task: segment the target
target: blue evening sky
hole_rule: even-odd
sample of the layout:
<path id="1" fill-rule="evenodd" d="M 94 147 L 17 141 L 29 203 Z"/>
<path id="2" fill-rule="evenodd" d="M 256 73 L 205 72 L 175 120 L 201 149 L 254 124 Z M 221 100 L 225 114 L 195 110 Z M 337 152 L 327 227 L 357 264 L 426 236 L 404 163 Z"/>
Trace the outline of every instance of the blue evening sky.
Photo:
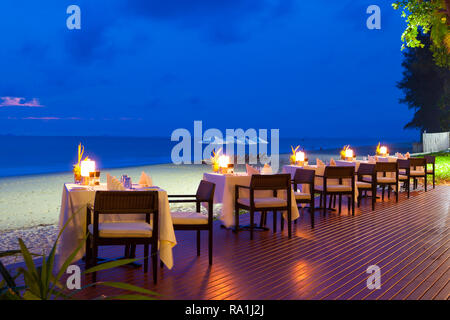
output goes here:
<path id="1" fill-rule="evenodd" d="M 203 128 L 255 128 L 280 129 L 280 137 L 368 137 L 417 139 L 418 131 L 402 130 L 414 113 L 397 102 L 402 93 L 394 86 L 402 77 L 402 58 L 400 37 L 405 25 L 400 13 L 391 8 L 391 1 L 379 0 L 315 1 L 275 0 L 115 0 L 107 1 L 51 0 L 33 1 L 2 0 L 0 4 L 0 134 L 37 135 L 111 135 L 168 136 L 175 128 L 186 128 L 193 131 L 193 120 L 203 120 Z M 68 30 L 66 26 L 66 7 L 75 3 L 81 7 L 81 30 Z M 366 7 L 376 3 L 381 9 L 381 30 L 369 30 L 366 26 Z"/>

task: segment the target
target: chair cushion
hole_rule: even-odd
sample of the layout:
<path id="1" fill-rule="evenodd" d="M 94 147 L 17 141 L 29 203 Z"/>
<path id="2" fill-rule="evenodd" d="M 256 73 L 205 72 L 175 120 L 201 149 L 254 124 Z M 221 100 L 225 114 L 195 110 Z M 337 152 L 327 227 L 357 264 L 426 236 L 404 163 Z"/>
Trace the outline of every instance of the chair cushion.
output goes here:
<path id="1" fill-rule="evenodd" d="M 255 206 L 256 208 L 275 207 L 280 207 L 287 206 L 287 201 L 283 199 L 274 197 L 269 197 L 267 198 L 255 198 L 254 200 Z M 240 198 L 239 200 L 238 198 L 238 203 L 250 207 L 250 199 L 248 198 Z"/>
<path id="2" fill-rule="evenodd" d="M 425 174 L 424 170 L 411 170 L 410 173 L 411 176 L 423 176 Z"/>
<path id="3" fill-rule="evenodd" d="M 399 180 L 406 180 L 409 178 L 405 175 L 399 175 Z"/>
<path id="4" fill-rule="evenodd" d="M 311 198 L 311 194 L 307 193 L 298 192 L 294 192 L 295 198 L 299 200 L 310 200 Z"/>
<path id="5" fill-rule="evenodd" d="M 433 173 L 433 169 L 427 169 L 427 173 L 432 174 Z"/>
<path id="6" fill-rule="evenodd" d="M 352 191 L 352 187 L 349 185 L 327 185 L 327 192 L 347 192 Z M 320 185 L 315 187 L 316 190 L 323 191 L 323 186 Z"/>
<path id="7" fill-rule="evenodd" d="M 406 174 L 406 169 L 399 169 L 399 174 L 404 174 L 402 175 Z"/>
<path id="8" fill-rule="evenodd" d="M 368 189 L 372 188 L 372 184 L 370 183 L 365 182 L 361 181 L 357 181 L 356 184 L 358 188 L 361 188 Z"/>
<path id="9" fill-rule="evenodd" d="M 204 224 L 208 224 L 208 216 L 200 213 L 194 212 L 171 212 L 172 220 L 174 225 L 185 225 Z"/>
<path id="10" fill-rule="evenodd" d="M 396 178 L 390 177 L 377 177 L 377 182 L 380 183 L 394 183 L 396 182 Z"/>
<path id="11" fill-rule="evenodd" d="M 151 225 L 145 222 L 109 222 L 107 223 L 99 223 L 99 236 L 107 238 L 126 238 L 130 237 L 134 238 L 147 237 L 152 237 L 152 230 Z M 93 224 L 90 224 L 88 227 L 89 232 L 93 235 Z"/>

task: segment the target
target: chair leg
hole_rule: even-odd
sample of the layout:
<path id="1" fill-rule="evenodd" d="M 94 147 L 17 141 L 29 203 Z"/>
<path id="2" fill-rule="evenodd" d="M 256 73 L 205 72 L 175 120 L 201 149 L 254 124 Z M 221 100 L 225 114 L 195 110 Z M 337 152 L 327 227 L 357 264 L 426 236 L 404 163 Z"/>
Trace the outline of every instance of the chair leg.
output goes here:
<path id="1" fill-rule="evenodd" d="M 155 285 L 157 282 L 157 263 L 158 259 L 157 252 L 157 244 L 153 243 L 151 246 L 152 263 L 153 279 Z"/>
<path id="2" fill-rule="evenodd" d="M 197 256 L 200 256 L 200 239 L 201 241 L 200 236 L 200 230 L 197 230 Z"/>
<path id="3" fill-rule="evenodd" d="M 310 205 L 310 209 L 309 212 L 310 210 L 311 224 L 311 228 L 314 228 L 314 215 L 315 211 L 314 204 L 314 200 L 313 200 Z M 294 220 L 296 221 L 299 219 Z"/>
<path id="4" fill-rule="evenodd" d="M 254 213 L 252 209 L 250 212 L 250 240 L 253 240 L 254 222 Z"/>
<path id="5" fill-rule="evenodd" d="M 150 258 L 149 255 L 149 244 L 145 244 L 144 247 L 144 273 L 146 273 L 148 272 L 149 258 Z"/>
<path id="6" fill-rule="evenodd" d="M 337 207 L 336 206 L 336 195 L 334 195 L 333 200 L 333 208 Z"/>
<path id="7" fill-rule="evenodd" d="M 273 213 L 273 232 L 274 234 L 277 230 L 277 211 L 274 210 Z"/>
<path id="8" fill-rule="evenodd" d="M 376 199 L 377 195 L 377 191 L 376 187 L 372 187 L 372 195 L 371 199 L 372 203 L 372 211 L 376 210 L 375 209 Z"/>
<path id="9" fill-rule="evenodd" d="M 86 269 L 90 268 L 91 264 L 92 256 L 92 251 L 91 245 L 90 236 L 89 234 L 86 240 L 86 246 L 85 263 L 85 267 Z"/>
<path id="10" fill-rule="evenodd" d="M 425 175 L 424 180 L 425 192 L 427 192 L 427 175 Z"/>
<path id="11" fill-rule="evenodd" d="M 260 227 L 263 227 L 264 223 L 264 217 L 266 213 L 266 211 L 262 211 L 260 217 Z"/>
<path id="12" fill-rule="evenodd" d="M 408 180 L 406 184 L 407 190 L 407 198 L 410 198 L 410 180 L 408 177 Z"/>
<path id="13" fill-rule="evenodd" d="M 333 196 L 332 194 L 329 198 L 329 201 L 328 208 L 330 208 L 331 210 L 332 206 Z"/>
<path id="14" fill-rule="evenodd" d="M 349 214 L 351 210 L 351 197 L 349 196 L 347 196 L 348 211 Z"/>
<path id="15" fill-rule="evenodd" d="M 97 264 L 98 251 L 98 247 L 96 243 L 93 243 L 92 252 L 92 267 L 96 266 Z M 93 272 L 92 275 L 92 281 L 95 283 L 97 279 L 97 272 Z"/>
<path id="16" fill-rule="evenodd" d="M 351 196 L 352 202 L 352 216 L 356 215 L 355 214 L 355 195 L 356 194 L 352 193 L 352 198 Z"/>
<path id="17" fill-rule="evenodd" d="M 213 255 L 213 233 L 212 226 L 208 232 L 208 242 L 209 264 L 212 265 Z"/>
<path id="18" fill-rule="evenodd" d="M 433 176 L 432 174 L 433 178 L 433 190 L 435 187 L 435 174 L 433 169 Z"/>
<path id="19" fill-rule="evenodd" d="M 340 193 L 339 196 L 338 211 L 339 215 L 341 214 L 342 202 L 342 196 Z"/>
<path id="20" fill-rule="evenodd" d="M 383 184 L 382 189 L 382 201 L 384 201 L 385 187 Z"/>
<path id="21" fill-rule="evenodd" d="M 130 256 L 130 245 L 125 245 L 124 252 L 124 256 L 127 258 L 131 257 Z"/>
<path id="22" fill-rule="evenodd" d="M 291 220 L 292 216 L 291 209 L 289 208 L 287 214 L 288 223 L 287 221 L 288 230 L 288 238 L 292 238 L 292 218 Z"/>
<path id="23" fill-rule="evenodd" d="M 239 230 L 239 208 L 236 208 L 235 206 L 235 226 L 233 231 L 236 232 L 240 231 Z"/>
<path id="24" fill-rule="evenodd" d="M 391 191 L 391 186 L 389 185 L 387 189 L 388 193 L 388 201 L 390 199 Z"/>
<path id="25" fill-rule="evenodd" d="M 281 231 L 284 231 L 284 220 L 282 212 L 281 211 L 280 218 L 280 223 Z"/>

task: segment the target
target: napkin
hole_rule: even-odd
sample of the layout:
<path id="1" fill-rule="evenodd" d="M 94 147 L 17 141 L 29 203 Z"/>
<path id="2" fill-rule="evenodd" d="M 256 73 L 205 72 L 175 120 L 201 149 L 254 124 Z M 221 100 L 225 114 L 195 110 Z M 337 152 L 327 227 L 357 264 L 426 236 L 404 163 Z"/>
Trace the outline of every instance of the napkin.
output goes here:
<path id="1" fill-rule="evenodd" d="M 334 159 L 332 157 L 330 160 L 330 165 L 332 166 L 336 166 L 336 163 Z"/>
<path id="2" fill-rule="evenodd" d="M 259 170 L 250 165 L 246 164 L 246 169 L 247 175 L 251 176 L 251 175 L 255 174 L 259 174 L 260 173 Z"/>
<path id="3" fill-rule="evenodd" d="M 403 154 L 397 152 L 396 154 L 395 154 L 398 159 L 405 159 L 405 155 L 404 157 Z"/>
<path id="4" fill-rule="evenodd" d="M 112 176 L 108 173 L 107 174 L 107 190 L 113 190 L 112 180 Z"/>
<path id="5" fill-rule="evenodd" d="M 376 158 L 374 156 L 370 156 L 369 154 L 368 158 L 368 162 L 371 163 L 376 163 Z"/>
<path id="6" fill-rule="evenodd" d="M 272 174 L 272 169 L 270 165 L 266 163 L 262 169 L 261 172 L 261 174 Z"/>
<path id="7" fill-rule="evenodd" d="M 408 151 L 405 155 L 405 158 L 408 159 L 410 158 L 410 154 Z"/>
<path id="8" fill-rule="evenodd" d="M 325 164 L 318 158 L 316 158 L 316 165 L 319 166 L 325 166 Z"/>
<path id="9" fill-rule="evenodd" d="M 112 189 L 110 190 L 125 190 L 125 188 L 119 180 L 114 176 L 111 179 Z"/>
<path id="10" fill-rule="evenodd" d="M 147 187 L 152 186 L 153 186 L 153 183 L 151 177 L 144 172 L 142 172 L 141 175 L 139 182 L 139 184 Z"/>

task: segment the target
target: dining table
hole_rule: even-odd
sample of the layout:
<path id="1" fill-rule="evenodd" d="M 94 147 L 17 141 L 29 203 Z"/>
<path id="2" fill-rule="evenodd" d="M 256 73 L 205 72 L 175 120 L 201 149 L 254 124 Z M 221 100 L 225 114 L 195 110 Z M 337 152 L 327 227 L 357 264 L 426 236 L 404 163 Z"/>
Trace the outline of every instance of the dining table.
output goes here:
<path id="1" fill-rule="evenodd" d="M 62 231 L 57 248 L 57 264 L 61 267 L 64 262 L 86 237 L 86 223 L 87 205 L 94 205 L 95 195 L 96 191 L 108 191 L 107 184 L 102 184 L 95 186 L 87 186 L 70 183 L 63 184 L 61 206 L 58 227 L 59 231 Z M 133 185 L 131 189 L 126 191 L 158 191 L 159 217 L 159 239 L 158 248 L 161 261 L 170 269 L 173 267 L 173 259 L 172 248 L 177 244 L 171 216 L 167 192 L 159 187 L 146 187 L 138 185 Z M 106 214 L 100 216 L 100 222 L 116 222 L 145 221 L 145 214 L 128 214 L 124 215 L 116 214 Z M 73 258 L 73 262 L 77 261 L 85 255 L 85 246 L 83 246 Z"/>
<path id="2" fill-rule="evenodd" d="M 203 179 L 210 182 L 215 183 L 214 204 L 222 204 L 222 208 L 220 218 L 224 226 L 227 228 L 234 226 L 235 185 L 250 186 L 251 176 L 246 173 L 220 174 L 212 172 L 210 173 L 204 173 Z M 291 220 L 299 219 L 299 211 L 295 200 L 295 196 L 293 192 L 291 192 Z M 272 191 L 260 190 L 255 190 L 255 198 L 272 197 L 273 195 Z M 249 190 L 241 188 L 239 191 L 239 198 L 249 198 Z M 288 215 L 284 212 L 282 217 L 286 220 Z M 285 194 L 280 194 L 279 197 L 286 197 Z"/>

